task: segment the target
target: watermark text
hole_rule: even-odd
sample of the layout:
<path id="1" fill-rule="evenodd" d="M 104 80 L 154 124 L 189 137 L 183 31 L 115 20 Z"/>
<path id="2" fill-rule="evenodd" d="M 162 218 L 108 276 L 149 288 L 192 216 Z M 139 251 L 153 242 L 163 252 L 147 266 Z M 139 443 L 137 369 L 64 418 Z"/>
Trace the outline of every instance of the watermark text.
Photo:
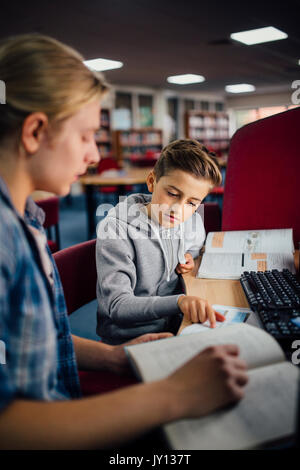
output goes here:
<path id="1" fill-rule="evenodd" d="M 6 104 L 6 86 L 4 81 L 2 80 L 0 80 L 0 104 Z"/>
<path id="2" fill-rule="evenodd" d="M 0 365 L 2 364 L 6 364 L 6 349 L 5 342 L 1 340 L 0 341 Z"/>

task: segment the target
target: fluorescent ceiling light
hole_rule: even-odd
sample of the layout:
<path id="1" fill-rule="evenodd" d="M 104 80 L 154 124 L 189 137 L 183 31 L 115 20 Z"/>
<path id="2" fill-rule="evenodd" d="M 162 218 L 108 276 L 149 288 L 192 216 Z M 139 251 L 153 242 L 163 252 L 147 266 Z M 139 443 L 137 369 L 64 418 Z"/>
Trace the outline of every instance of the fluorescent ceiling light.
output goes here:
<path id="1" fill-rule="evenodd" d="M 233 93 L 237 93 L 250 92 L 255 91 L 255 87 L 253 85 L 249 84 L 237 84 L 233 85 L 229 85 L 225 86 L 225 90 L 228 92 Z"/>
<path id="2" fill-rule="evenodd" d="M 181 75 L 169 76 L 166 80 L 170 83 L 183 85 L 188 84 L 199 83 L 205 81 L 205 79 L 203 76 L 194 74 L 185 74 Z"/>
<path id="3" fill-rule="evenodd" d="M 96 71 L 103 71 L 115 69 L 123 67 L 123 63 L 119 61 L 112 60 L 100 58 L 89 60 L 84 61 L 84 64 L 89 68 Z"/>
<path id="4" fill-rule="evenodd" d="M 298 59 L 298 65 L 300 65 L 300 59 Z"/>
<path id="5" fill-rule="evenodd" d="M 230 37 L 235 40 L 243 43 L 247 45 L 251 45 L 256 44 L 273 41 L 285 39 L 289 36 L 287 34 L 271 26 L 269 27 L 265 27 L 231 34 Z"/>

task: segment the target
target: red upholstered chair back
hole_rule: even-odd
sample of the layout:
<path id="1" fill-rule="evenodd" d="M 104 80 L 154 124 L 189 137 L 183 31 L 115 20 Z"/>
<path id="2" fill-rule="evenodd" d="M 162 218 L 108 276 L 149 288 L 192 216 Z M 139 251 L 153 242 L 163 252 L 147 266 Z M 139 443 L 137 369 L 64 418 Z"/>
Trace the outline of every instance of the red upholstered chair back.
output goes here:
<path id="1" fill-rule="evenodd" d="M 299 140 L 300 118 L 300 107 L 263 119 L 247 125 L 237 131 L 231 141 L 226 177 L 223 206 L 222 230 L 227 231 L 232 230 L 293 228 L 294 242 L 300 241 L 300 147 Z"/>
<path id="2" fill-rule="evenodd" d="M 46 230 L 48 238 L 48 243 L 52 253 L 57 252 L 60 248 L 59 221 L 59 198 L 55 196 L 49 198 L 37 201 L 36 202 L 37 205 L 42 208 L 45 213 L 45 220 L 43 225 Z M 52 230 L 53 226 L 55 230 L 55 237 L 52 236 Z"/>
<path id="3" fill-rule="evenodd" d="M 96 287 L 97 277 L 95 256 L 96 242 L 95 239 L 61 250 L 53 255 L 61 278 L 68 312 L 69 315 L 78 309 L 96 298 Z M 79 376 L 81 388 L 83 396 L 89 396 L 104 393 L 137 383 L 136 378 L 132 375 L 126 374 L 121 376 L 109 371 L 101 371 L 79 370 Z"/>
<path id="4" fill-rule="evenodd" d="M 95 255 L 96 239 L 78 244 L 62 250 L 53 255 L 59 272 L 63 287 L 68 313 L 69 315 L 78 309 L 96 298 L 96 289 L 97 277 Z"/>
<path id="5" fill-rule="evenodd" d="M 208 202 L 203 204 L 204 212 L 204 226 L 206 234 L 213 231 L 220 231 L 221 229 L 221 211 L 219 207 L 218 203 L 212 202 Z"/>
<path id="6" fill-rule="evenodd" d="M 114 169 L 119 170 L 120 168 L 118 162 L 112 157 L 107 157 L 105 158 L 101 158 L 100 162 L 99 162 L 97 170 L 98 174 L 100 174 L 105 171 Z M 112 193 L 117 191 L 117 187 L 115 186 L 104 186 L 99 188 L 99 191 L 103 193 Z"/>

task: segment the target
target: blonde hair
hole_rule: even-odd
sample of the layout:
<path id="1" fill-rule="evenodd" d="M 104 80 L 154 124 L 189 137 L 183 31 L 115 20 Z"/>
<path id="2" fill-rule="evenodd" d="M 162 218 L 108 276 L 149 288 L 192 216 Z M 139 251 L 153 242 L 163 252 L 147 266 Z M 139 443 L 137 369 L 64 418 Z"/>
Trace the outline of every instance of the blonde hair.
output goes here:
<path id="1" fill-rule="evenodd" d="M 102 96 L 108 87 L 101 74 L 90 70 L 83 64 L 83 57 L 72 48 L 50 37 L 38 34 L 26 34 L 4 39 L 0 44 L 0 80 L 3 80 L 6 86 L 6 104 L 0 106 L 0 141 L 4 138 L 21 130 L 24 119 L 31 113 L 40 111 L 45 113 L 53 127 L 58 126 L 63 121 L 74 114 L 84 105 Z"/>
<path id="2" fill-rule="evenodd" d="M 222 181 L 222 177 L 215 153 L 211 152 L 202 144 L 196 140 L 190 139 L 180 139 L 172 142 L 165 147 L 163 149 L 159 158 L 154 167 L 154 171 L 157 181 L 163 176 L 169 174 L 170 171 L 178 169 L 189 173 L 198 178 L 202 178 L 211 182 L 215 186 L 220 185 Z"/>

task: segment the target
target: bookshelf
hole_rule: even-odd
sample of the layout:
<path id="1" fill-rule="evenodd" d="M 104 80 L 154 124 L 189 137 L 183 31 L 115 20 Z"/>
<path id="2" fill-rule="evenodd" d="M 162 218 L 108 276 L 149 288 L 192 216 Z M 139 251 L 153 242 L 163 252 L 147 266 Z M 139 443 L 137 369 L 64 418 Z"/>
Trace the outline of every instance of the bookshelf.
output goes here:
<path id="1" fill-rule="evenodd" d="M 107 158 L 105 157 L 111 156 L 112 150 L 112 137 L 110 119 L 110 109 L 101 109 L 100 124 L 100 128 L 96 133 L 95 138 L 98 148 L 102 158 Z"/>
<path id="2" fill-rule="evenodd" d="M 217 112 L 190 110 L 185 113 L 185 134 L 187 138 L 199 140 L 202 143 L 210 150 L 214 151 L 220 159 L 228 153 L 230 139 L 229 138 L 229 115 L 225 112 Z"/>
<path id="3" fill-rule="evenodd" d="M 162 137 L 162 129 L 146 128 L 140 129 L 119 130 L 114 131 L 114 147 L 117 160 L 120 166 L 124 166 L 124 162 L 128 162 L 134 165 L 145 164 L 151 166 L 151 164 L 155 162 L 161 151 L 163 146 Z"/>

